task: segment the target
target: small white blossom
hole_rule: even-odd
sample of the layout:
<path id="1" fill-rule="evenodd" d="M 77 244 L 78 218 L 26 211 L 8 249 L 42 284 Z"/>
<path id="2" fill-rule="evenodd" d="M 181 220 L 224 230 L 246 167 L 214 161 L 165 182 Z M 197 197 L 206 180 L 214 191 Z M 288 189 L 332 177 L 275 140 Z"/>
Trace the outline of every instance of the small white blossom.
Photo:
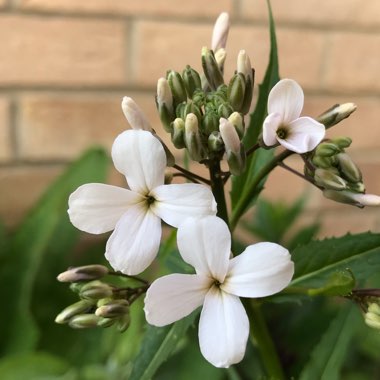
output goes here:
<path id="1" fill-rule="evenodd" d="M 74 226 L 89 233 L 98 234 L 114 230 L 107 243 L 105 255 L 114 269 L 130 275 L 138 274 L 147 268 L 158 252 L 161 236 L 161 219 L 171 226 L 177 227 L 186 217 L 201 215 L 216 215 L 216 204 L 211 191 L 208 187 L 198 184 L 176 184 L 164 185 L 164 180 L 166 164 L 166 156 L 162 144 L 149 132 L 141 130 L 129 130 L 120 134 L 116 139 L 112 148 L 112 158 L 116 169 L 126 177 L 130 190 L 105 184 L 93 183 L 80 186 L 69 198 L 69 217 Z"/>
<path id="2" fill-rule="evenodd" d="M 268 98 L 268 115 L 264 121 L 263 130 L 263 141 L 268 146 L 272 146 L 279 143 L 287 149 L 300 154 L 308 152 L 312 150 L 321 142 L 325 135 L 325 129 L 324 125 L 309 117 L 300 117 L 304 102 L 304 95 L 302 89 L 296 81 L 289 79 L 283 79 L 276 84 L 272 89 Z"/>
<path id="3" fill-rule="evenodd" d="M 190 218 L 180 225 L 177 236 L 178 248 L 183 259 L 195 268 L 196 274 L 171 274 L 158 279 L 150 286 L 145 299 L 145 312 L 148 323 L 158 326 L 164 326 L 185 317 L 203 304 L 199 324 L 199 339 L 201 352 L 206 359 L 216 367 L 227 367 L 243 359 L 249 332 L 249 323 L 247 315 L 239 297 L 255 298 L 268 296 L 280 291 L 288 285 L 294 273 L 294 266 L 286 249 L 274 243 L 260 243 L 250 246 L 239 256 L 230 259 L 231 236 L 227 226 L 220 217 L 208 216 L 201 219 Z"/>

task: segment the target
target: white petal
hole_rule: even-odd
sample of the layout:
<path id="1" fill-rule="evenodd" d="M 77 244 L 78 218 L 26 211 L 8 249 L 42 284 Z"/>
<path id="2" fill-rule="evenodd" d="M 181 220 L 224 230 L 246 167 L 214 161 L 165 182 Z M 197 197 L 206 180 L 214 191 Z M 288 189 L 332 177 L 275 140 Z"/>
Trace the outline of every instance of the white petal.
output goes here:
<path id="1" fill-rule="evenodd" d="M 224 291 L 242 297 L 264 297 L 278 292 L 285 288 L 290 282 L 294 272 L 294 265 L 289 254 L 288 250 L 277 244 L 264 242 L 255 244 L 247 247 L 245 251 L 231 260 L 228 273 L 225 282 L 220 286 Z"/>
<path id="2" fill-rule="evenodd" d="M 129 130 L 120 134 L 115 140 L 112 149 L 112 156 L 114 163 L 116 169 L 126 176 L 129 186 L 133 191 L 141 193 L 145 195 L 154 188 L 164 183 L 164 173 L 166 165 L 166 156 L 162 144 L 149 132 L 141 130 Z"/>
<path id="3" fill-rule="evenodd" d="M 288 136 L 284 139 L 278 139 L 281 145 L 290 150 L 300 154 L 308 152 L 312 150 L 321 142 L 325 135 L 325 129 L 324 125 L 309 117 L 302 117 L 295 120 L 286 127 L 288 131 Z"/>
<path id="4" fill-rule="evenodd" d="M 216 214 L 216 203 L 213 195 L 210 189 L 205 185 L 185 183 L 187 184 L 179 184 L 163 185 L 156 188 L 149 194 L 156 199 L 151 208 L 153 212 L 170 225 L 176 227 L 188 217 L 199 217 Z"/>
<path id="5" fill-rule="evenodd" d="M 207 216 L 200 219 L 192 218 L 187 219 L 185 222 L 180 224 L 177 235 L 177 242 L 178 248 L 183 259 L 195 268 L 198 274 L 205 274 L 223 283 L 228 268 L 231 245 L 231 237 L 230 232 L 225 222 L 221 219 L 215 216 Z"/>
<path id="6" fill-rule="evenodd" d="M 202 305 L 206 294 L 210 287 L 212 280 L 206 276 L 198 275 L 172 274 L 160 278 L 153 282 L 149 288 L 146 295 L 144 308 L 147 322 L 156 326 L 164 326 L 184 318 L 197 308 Z"/>
<path id="7" fill-rule="evenodd" d="M 268 99 L 268 114 L 274 113 L 278 113 L 281 117 L 283 124 L 287 124 L 296 119 L 300 116 L 303 106 L 304 100 L 304 96 L 303 91 L 299 84 L 293 80 L 289 79 L 283 79 L 274 86 L 270 92 Z"/>
<path id="8" fill-rule="evenodd" d="M 145 270 L 156 257 L 159 247 L 161 235 L 161 222 L 159 218 L 149 210 L 146 209 L 146 205 L 139 204 L 135 206 L 130 207 L 126 213 L 121 217 L 107 243 L 105 256 L 115 270 L 130 275 L 138 274 Z"/>
<path id="9" fill-rule="evenodd" d="M 277 138 L 277 130 L 281 123 L 281 118 L 279 114 L 275 113 L 272 113 L 268 115 L 264 121 L 263 126 L 263 140 L 266 146 L 272 146 L 277 144 L 278 143 Z"/>
<path id="10" fill-rule="evenodd" d="M 122 110 L 132 129 L 137 130 L 142 130 L 151 131 L 152 129 L 149 122 L 144 114 L 140 108 L 131 97 L 124 97 L 122 100 Z"/>
<path id="11" fill-rule="evenodd" d="M 113 230 L 117 222 L 130 206 L 141 202 L 143 199 L 140 194 L 122 188 L 104 184 L 94 183 L 90 183 L 81 186 L 69 196 L 69 208 L 68 212 L 70 220 L 74 226 L 83 231 L 95 234 L 99 234 Z"/>
<path id="12" fill-rule="evenodd" d="M 213 51 L 216 52 L 218 49 L 227 47 L 226 46 L 230 23 L 229 22 L 229 14 L 226 12 L 222 12 L 218 17 L 215 23 L 212 35 L 212 39 L 211 46 Z"/>
<path id="13" fill-rule="evenodd" d="M 249 321 L 243 305 L 238 297 L 228 294 L 213 286 L 207 294 L 204 303 L 200 318 L 199 327 L 199 336 L 200 348 L 203 355 L 210 363 L 217 367 L 228 367 L 233 364 L 240 362 L 244 357 L 249 331 Z"/>

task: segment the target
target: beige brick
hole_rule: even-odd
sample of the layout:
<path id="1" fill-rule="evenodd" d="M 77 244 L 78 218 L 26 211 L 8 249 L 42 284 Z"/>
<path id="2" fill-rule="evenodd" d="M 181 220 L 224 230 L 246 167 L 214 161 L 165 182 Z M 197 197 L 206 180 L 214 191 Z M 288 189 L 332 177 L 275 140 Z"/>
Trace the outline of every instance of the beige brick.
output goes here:
<path id="1" fill-rule="evenodd" d="M 13 226 L 19 223 L 27 211 L 32 207 L 42 194 L 46 187 L 60 174 L 63 169 L 61 166 L 55 166 L 51 167 L 28 167 L 0 168 L 0 186 L 1 190 L 0 205 L 0 218 L 4 221 L 7 226 Z"/>
<path id="2" fill-rule="evenodd" d="M 177 0 L 146 0 L 142 1 L 128 0 L 121 1 L 119 0 L 88 0 L 84 1 L 66 0 L 57 0 L 53 1 L 45 0 L 21 0 L 19 5 L 21 9 L 54 12 L 72 12 L 95 13 L 137 15 L 174 16 L 217 16 L 221 11 L 232 11 L 232 0 L 223 0 L 206 2 L 202 0 L 195 0 L 187 2 L 182 2 L 179 4 Z"/>
<path id="3" fill-rule="evenodd" d="M 271 0 L 274 17 L 277 22 L 293 22 L 311 25 L 337 25 L 362 26 L 380 26 L 380 5 L 378 0 L 336 0 L 332 1 L 326 0 L 310 0 L 306 1 L 302 0 Z M 242 17 L 257 20 L 267 19 L 267 11 L 266 2 L 259 0 L 242 0 L 241 13 Z"/>
<path id="4" fill-rule="evenodd" d="M 327 131 L 327 137 L 348 136 L 352 138 L 353 142 L 349 150 L 350 152 L 374 150 L 380 148 L 380 124 L 379 117 L 380 99 L 374 97 L 344 96 L 313 96 L 306 93 L 305 98 L 305 106 L 302 114 L 316 117 L 336 103 L 353 102 L 358 106 L 357 110 L 351 116 Z"/>
<path id="5" fill-rule="evenodd" d="M 1 97 L 0 100 L 0 162 L 2 162 L 10 160 L 12 156 L 11 138 L 10 134 L 9 115 L 9 101 L 5 98 Z"/>
<path id="6" fill-rule="evenodd" d="M 125 26 L 119 21 L 97 21 L 83 19 L 49 18 L 18 16 L 0 16 L 0 85 L 56 85 L 63 86 L 82 85 L 87 86 L 112 85 L 119 85 L 126 81 L 125 75 L 126 67 Z"/>
<path id="7" fill-rule="evenodd" d="M 380 90 L 380 82 L 378 73 L 380 65 L 380 34 L 365 34 L 346 32 L 344 33 L 336 33 L 331 36 L 331 43 L 329 47 L 329 53 L 325 76 L 325 85 L 327 89 L 335 91 L 365 91 L 374 92 Z"/>

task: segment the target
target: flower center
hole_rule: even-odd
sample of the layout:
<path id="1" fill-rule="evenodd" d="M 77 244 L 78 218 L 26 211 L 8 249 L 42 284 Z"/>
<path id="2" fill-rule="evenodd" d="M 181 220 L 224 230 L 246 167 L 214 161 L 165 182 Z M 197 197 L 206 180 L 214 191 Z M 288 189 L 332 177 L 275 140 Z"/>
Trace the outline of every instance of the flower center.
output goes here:
<path id="1" fill-rule="evenodd" d="M 148 206 L 151 206 L 156 200 L 153 196 L 149 195 L 147 195 L 146 198 L 146 202 Z"/>
<path id="2" fill-rule="evenodd" d="M 282 139 L 286 139 L 288 135 L 288 130 L 286 128 L 282 127 L 281 127 L 277 129 L 276 133 L 278 137 L 278 138 Z"/>

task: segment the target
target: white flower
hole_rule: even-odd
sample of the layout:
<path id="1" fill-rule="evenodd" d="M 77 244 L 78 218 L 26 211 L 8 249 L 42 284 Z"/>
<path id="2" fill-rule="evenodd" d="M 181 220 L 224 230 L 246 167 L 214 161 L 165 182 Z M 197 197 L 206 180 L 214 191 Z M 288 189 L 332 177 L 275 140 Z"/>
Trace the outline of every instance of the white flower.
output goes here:
<path id="1" fill-rule="evenodd" d="M 199 324 L 199 339 L 201 352 L 206 359 L 216 367 L 227 367 L 242 360 L 244 356 L 249 330 L 249 323 L 247 315 L 239 297 L 265 297 L 280 291 L 288 285 L 294 272 L 294 267 L 287 249 L 273 243 L 259 243 L 248 247 L 240 256 L 230 259 L 231 236 L 227 226 L 219 217 L 209 216 L 200 219 L 189 218 L 179 228 L 177 237 L 179 250 L 183 259 L 195 268 L 197 274 L 172 274 L 158 279 L 150 286 L 145 299 L 146 320 L 152 325 L 163 326 L 174 322 L 188 315 L 203 304 Z"/>
<path id="2" fill-rule="evenodd" d="M 300 117 L 304 101 L 304 95 L 301 87 L 294 80 L 288 79 L 283 79 L 276 84 L 270 92 L 268 99 L 268 115 L 264 121 L 263 130 L 263 141 L 268 146 L 272 146 L 279 143 L 286 148 L 299 154 L 311 151 L 321 142 L 325 135 L 325 129 L 324 125 L 309 117 Z"/>
<path id="3" fill-rule="evenodd" d="M 116 169 L 126 177 L 130 190 L 109 185 L 93 183 L 81 186 L 69 197 L 69 208 L 68 212 L 73 225 L 82 230 L 91 233 L 98 234 L 114 230 L 107 243 L 105 255 L 114 269 L 130 275 L 137 274 L 143 271 L 154 259 L 158 251 L 161 235 L 161 219 L 171 226 L 178 227 L 179 223 L 187 217 L 201 215 L 216 215 L 216 205 L 213 195 L 208 187 L 197 184 L 178 184 L 164 185 L 164 173 L 166 165 L 166 156 L 162 145 L 150 132 L 139 130 L 128 130 L 119 135 L 114 142 L 112 149 L 112 158 Z"/>

